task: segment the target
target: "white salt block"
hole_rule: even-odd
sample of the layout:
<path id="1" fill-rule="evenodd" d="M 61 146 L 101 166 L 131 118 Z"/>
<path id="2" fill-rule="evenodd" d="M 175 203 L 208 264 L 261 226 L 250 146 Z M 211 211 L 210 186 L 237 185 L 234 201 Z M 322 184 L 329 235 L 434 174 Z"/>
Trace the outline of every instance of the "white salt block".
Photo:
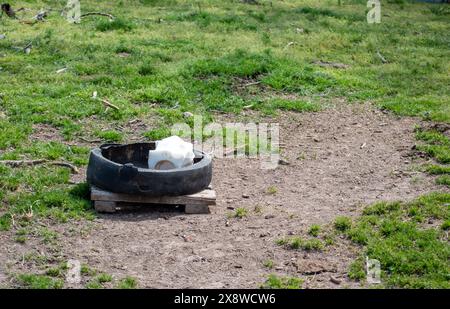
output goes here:
<path id="1" fill-rule="evenodd" d="M 188 142 L 183 141 L 180 137 L 176 136 L 172 136 L 156 142 L 156 146 L 155 150 L 150 150 L 149 153 L 148 165 L 149 169 L 161 170 L 165 170 L 184 167 L 192 165 L 195 156 L 193 150 L 193 144 Z"/>

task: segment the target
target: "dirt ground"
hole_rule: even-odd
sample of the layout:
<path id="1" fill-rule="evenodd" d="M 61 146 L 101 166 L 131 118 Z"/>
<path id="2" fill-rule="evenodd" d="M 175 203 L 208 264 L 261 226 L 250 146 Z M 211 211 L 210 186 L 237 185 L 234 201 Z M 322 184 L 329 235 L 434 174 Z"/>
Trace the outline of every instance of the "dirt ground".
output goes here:
<path id="1" fill-rule="evenodd" d="M 314 113 L 281 113 L 274 121 L 281 123 L 280 140 L 286 145 L 281 157 L 289 163 L 272 170 L 261 169 L 258 159 L 215 159 L 214 165 L 213 187 L 217 192 L 217 206 L 211 207 L 211 215 L 185 215 L 181 210 L 140 208 L 136 210 L 101 215 L 92 222 L 74 222 L 55 227 L 61 234 L 57 249 L 53 252 L 32 240 L 24 244 L 14 243 L 12 234 L 2 234 L 1 240 L 6 251 L 1 259 L 4 268 L 0 274 L 0 283 L 7 284 L 6 272 L 20 272 L 31 268 L 22 259 L 24 253 L 33 250 L 65 259 L 76 259 L 117 278 L 134 276 L 142 288 L 257 288 L 271 272 L 281 276 L 296 276 L 305 279 L 304 288 L 336 288 L 361 286 L 346 277 L 348 265 L 357 254 L 358 249 L 342 240 L 320 252 L 306 252 L 299 250 L 288 250 L 275 244 L 276 240 L 289 235 L 304 235 L 312 224 L 326 225 L 338 216 L 356 216 L 364 205 L 381 200 L 410 200 L 417 196 L 437 189 L 446 190 L 435 185 L 433 178 L 419 171 L 417 167 L 424 161 L 413 154 L 412 146 L 416 143 L 413 130 L 420 120 L 411 118 L 399 118 L 376 109 L 369 105 L 344 105 Z M 246 208 L 249 214 L 241 219 L 228 217 L 238 207 Z M 266 268 L 262 262 L 271 259 L 274 263 L 273 269 Z M 340 285 L 330 281 L 331 276 L 340 280 Z M 245 114 L 239 117 L 245 119 Z"/>

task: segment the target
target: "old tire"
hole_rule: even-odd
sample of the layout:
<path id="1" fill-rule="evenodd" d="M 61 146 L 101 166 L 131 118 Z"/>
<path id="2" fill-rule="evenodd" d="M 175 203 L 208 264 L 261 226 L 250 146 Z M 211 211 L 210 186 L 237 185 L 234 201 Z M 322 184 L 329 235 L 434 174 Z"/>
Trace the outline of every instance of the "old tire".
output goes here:
<path id="1" fill-rule="evenodd" d="M 151 196 L 162 196 L 166 195 L 171 196 L 185 195 L 200 192 L 208 187 L 212 178 L 212 161 L 210 156 L 200 151 L 193 150 L 195 154 L 194 165 L 182 168 L 167 170 L 152 170 L 147 168 L 148 155 L 149 151 L 155 149 L 155 143 L 150 142 L 148 143 L 126 144 L 125 145 L 113 144 L 107 144 L 92 150 L 90 154 L 89 163 L 87 171 L 87 180 L 89 184 L 108 191 L 120 193 L 137 194 L 141 194 Z"/>

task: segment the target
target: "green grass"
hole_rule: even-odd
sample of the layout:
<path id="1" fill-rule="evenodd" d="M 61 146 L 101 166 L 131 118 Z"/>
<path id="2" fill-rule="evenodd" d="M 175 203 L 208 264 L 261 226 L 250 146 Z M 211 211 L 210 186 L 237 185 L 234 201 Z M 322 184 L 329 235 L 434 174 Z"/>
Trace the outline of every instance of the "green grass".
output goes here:
<path id="1" fill-rule="evenodd" d="M 316 103 L 308 102 L 300 100 L 290 100 L 282 99 L 276 98 L 278 99 L 273 99 L 268 102 L 268 105 L 273 109 L 287 110 L 291 111 L 302 112 L 309 112 L 318 111 L 322 108 Z"/>
<path id="2" fill-rule="evenodd" d="M 434 175 L 450 174 L 450 166 L 431 165 L 430 165 L 426 167 L 426 171 L 431 174 Z"/>
<path id="3" fill-rule="evenodd" d="M 299 289 L 302 287 L 303 281 L 302 279 L 294 277 L 279 277 L 275 275 L 271 274 L 272 275 L 269 275 L 265 283 L 261 285 L 261 288 L 268 289 Z"/>
<path id="4" fill-rule="evenodd" d="M 135 1 L 124 6 L 120 1 L 96 4 L 95 9 L 112 13 L 116 18 L 112 21 L 104 17 L 88 17 L 78 25 L 70 25 L 60 15 L 51 13 L 46 22 L 31 27 L 3 17 L 0 22 L 7 36 L 0 44 L 2 74 L 0 82 L 9 87 L 2 89 L 1 110 L 7 117 L 0 119 L 0 149 L 25 143 L 34 123 L 47 123 L 61 130 L 66 138 L 73 139 L 92 130 L 92 117 L 108 123 L 122 124 L 136 116 L 151 118 L 156 109 L 174 107 L 206 115 L 215 110 L 238 112 L 245 106 L 255 103 L 255 108 L 282 109 L 301 111 L 314 111 L 322 108 L 315 98 L 319 95 L 326 102 L 345 95 L 349 100 L 371 100 L 382 107 L 404 115 L 417 115 L 429 119 L 449 122 L 448 62 L 440 61 L 449 57 L 448 38 L 445 32 L 447 15 L 433 4 L 407 3 L 400 10 L 396 4 L 383 4 L 384 19 L 380 25 L 368 25 L 365 19 L 366 7 L 362 1 L 342 4 L 311 1 L 286 1 L 255 6 L 239 3 L 210 0 L 199 1 L 198 7 L 187 0 L 161 3 Z M 249 78 L 262 84 L 252 95 L 235 90 L 236 78 Z M 105 110 L 103 105 L 90 98 L 94 90 L 119 106 L 120 110 Z M 311 63 L 319 59 L 344 63 L 351 66 L 344 70 L 321 67 Z M 21 53 L 12 47 L 24 45 L 31 41 L 33 45 L 32 54 Z M 39 0 L 25 4 L 30 10 L 41 8 L 45 3 Z M 285 100 L 282 96 L 286 94 L 309 97 Z M 82 5 L 85 10 L 95 6 L 88 0 Z M 381 52 L 389 63 L 382 63 L 376 53 Z M 61 66 L 69 69 L 64 73 L 54 74 Z M 120 52 L 130 53 L 128 58 L 117 57 Z M 404 19 L 415 20 L 413 25 L 405 25 Z M 295 29 L 304 29 L 299 34 Z"/>
<path id="5" fill-rule="evenodd" d="M 132 277 L 126 277 L 118 282 L 116 286 L 116 288 L 121 289 L 133 289 L 137 288 L 138 284 L 136 279 Z"/>
<path id="6" fill-rule="evenodd" d="M 444 175 L 442 176 L 441 176 L 436 179 L 436 183 L 440 185 L 450 186 L 450 175 Z"/>
<path id="7" fill-rule="evenodd" d="M 92 280 L 87 283 L 86 282 L 85 288 L 88 289 L 102 289 L 104 288 L 102 284 L 96 280 Z"/>
<path id="8" fill-rule="evenodd" d="M 64 279 L 66 272 L 68 268 L 67 262 L 63 261 L 64 262 L 60 262 L 59 265 L 47 268 L 47 269 L 45 272 L 46 275 L 55 278 L 59 278 Z"/>
<path id="9" fill-rule="evenodd" d="M 274 186 L 269 186 L 271 187 L 268 187 L 266 191 L 268 195 L 269 194 L 270 195 L 274 195 L 278 192 L 278 188 Z"/>
<path id="10" fill-rule="evenodd" d="M 194 5 L 188 0 L 145 0 L 125 2 L 116 0 L 99 2 L 86 0 L 82 5 L 82 11 L 106 11 L 117 17 L 112 21 L 100 16 L 85 17 L 80 24 L 70 24 L 56 12 L 66 4 L 57 2 L 45 22 L 39 22 L 32 26 L 4 17 L 0 18 L 0 27 L 7 37 L 0 41 L 0 153 L 0 160 L 41 159 L 66 161 L 83 168 L 88 164 L 89 148 L 78 143 L 83 139 L 99 138 L 103 142 L 128 142 L 132 134 L 143 140 L 156 140 L 169 136 L 171 124 L 185 120 L 182 113 L 187 111 L 204 116 L 205 122 L 213 121 L 217 112 L 239 114 L 249 106 L 257 113 L 271 115 L 279 111 L 315 112 L 333 105 L 342 98 L 351 103 L 372 102 L 375 106 L 399 115 L 414 116 L 433 121 L 450 122 L 449 62 L 442 60 L 450 58 L 448 31 L 448 7 L 440 5 L 406 2 L 400 5 L 392 2 L 383 3 L 383 16 L 381 24 L 369 25 L 366 21 L 366 1 L 336 2 L 306 0 L 261 1 L 260 5 L 250 5 L 237 1 L 201 0 Z M 0 231 L 11 229 L 13 220 L 19 229 L 27 227 L 43 217 L 57 223 L 84 218 L 90 219 L 94 216 L 88 199 L 86 184 L 74 186 L 70 183 L 70 171 L 66 168 L 47 165 L 15 168 L 0 165 Z M 427 170 L 437 176 L 437 183 L 448 186 L 449 140 L 442 133 L 422 131 L 417 133 L 422 144 L 417 148 L 437 162 Z M 362 224 L 339 218 L 334 227 L 362 246 L 369 246 L 373 237 L 370 221 Z M 14 1 L 14 7 L 27 7 L 26 19 L 48 4 L 46 0 Z M 58 138 L 51 141 L 32 138 L 43 124 L 58 131 Z M 347 64 L 347 69 L 338 69 L 314 64 L 318 60 Z M 95 90 L 100 98 L 108 98 L 118 109 L 108 108 L 91 96 Z M 145 119 L 149 126 L 140 129 L 130 127 L 129 122 L 134 119 Z M 414 221 L 428 217 L 420 207 L 412 208 Z M 30 55 L 21 51 L 30 41 L 33 45 Z M 42 233 L 41 240 L 51 243 L 55 237 Z M 16 236 L 19 242 L 25 241 L 29 234 Z M 277 188 L 267 188 L 267 194 L 277 194 Z M 62 68 L 68 68 L 65 72 L 55 73 Z M 311 242 L 310 247 L 318 246 L 318 242 Z"/>
<path id="11" fill-rule="evenodd" d="M 15 241 L 18 243 L 22 243 L 22 244 L 26 242 L 27 238 L 28 237 L 21 235 L 19 235 L 15 237 Z"/>
<path id="12" fill-rule="evenodd" d="M 17 280 L 19 284 L 25 288 L 36 289 L 61 289 L 63 286 L 63 280 L 59 279 L 55 279 L 48 276 L 43 275 L 31 274 L 21 274 L 17 276 Z"/>
<path id="13" fill-rule="evenodd" d="M 85 218 L 91 220 L 94 216 L 90 202 L 83 197 L 72 193 L 70 189 L 49 189 L 45 188 L 34 193 L 22 193 L 8 196 L 4 200 L 10 204 L 8 211 L 0 216 L 0 230 L 7 230 L 11 227 L 12 221 L 11 219 L 14 215 L 16 223 L 22 226 L 26 226 L 33 222 L 35 219 L 44 217 L 52 219 L 56 222 L 66 222 L 70 219 Z M 57 236 L 53 233 L 47 233 L 43 231 L 42 237 L 44 242 L 49 242 Z"/>
<path id="14" fill-rule="evenodd" d="M 319 234 L 321 229 L 319 225 L 315 224 L 313 225 L 309 228 L 308 233 L 310 236 L 317 237 Z"/>
<path id="15" fill-rule="evenodd" d="M 450 220 L 446 220 L 441 226 L 441 229 L 444 230 L 449 230 L 450 228 Z"/>
<path id="16" fill-rule="evenodd" d="M 96 27 L 96 29 L 103 32 L 108 31 L 120 30 L 125 31 L 129 31 L 135 28 L 135 25 L 131 22 L 125 19 L 121 18 L 116 18 L 112 21 L 108 20 L 102 20 L 98 22 L 97 23 L 95 27 Z"/>
<path id="17" fill-rule="evenodd" d="M 425 130 L 421 128 L 416 128 L 416 138 L 424 143 L 416 146 L 417 150 L 421 151 L 425 153 L 440 164 L 432 164 L 425 166 L 425 171 L 433 175 L 441 175 L 436 178 L 436 183 L 440 185 L 450 186 L 450 166 L 448 165 L 450 162 L 450 139 L 445 135 L 437 131 L 433 130 Z"/>
<path id="18" fill-rule="evenodd" d="M 352 223 L 350 218 L 341 216 L 339 217 L 337 217 L 334 221 L 334 228 L 339 231 L 345 231 L 347 230 L 351 227 Z"/>
<path id="19" fill-rule="evenodd" d="M 97 280 L 100 283 L 104 283 L 111 282 L 112 280 L 112 276 L 110 274 L 102 273 L 100 274 L 93 279 Z"/>
<path id="20" fill-rule="evenodd" d="M 348 276 L 350 279 L 357 280 L 361 280 L 366 279 L 366 267 L 365 260 L 362 258 L 364 257 L 360 257 L 351 263 L 348 272 Z"/>
<path id="21" fill-rule="evenodd" d="M 58 234 L 56 231 L 50 230 L 50 229 L 46 227 L 41 227 L 37 232 L 38 236 L 42 239 L 43 243 L 47 244 L 54 243 L 56 242 L 58 238 Z"/>
<path id="22" fill-rule="evenodd" d="M 92 278 L 85 284 L 85 288 L 90 289 L 101 289 L 105 288 L 105 283 L 108 283 L 113 281 L 113 277 L 109 274 L 105 273 L 101 273 Z M 82 274 L 86 276 L 92 276 L 96 274 L 96 271 L 91 269 L 86 265 L 83 265 L 81 271 Z"/>
<path id="23" fill-rule="evenodd" d="M 436 131 L 430 130 L 423 130 L 419 128 L 416 131 L 416 138 L 426 143 L 417 145 L 417 149 L 424 152 L 434 159 L 440 163 L 446 164 L 450 163 L 450 139 L 442 133 Z"/>
<path id="24" fill-rule="evenodd" d="M 450 257 L 450 247 L 448 243 L 448 237 L 445 233 L 450 217 L 450 210 L 448 206 L 450 202 L 450 194 L 444 193 L 433 193 L 421 197 L 409 203 L 393 202 L 380 202 L 365 208 L 361 217 L 357 218 L 352 226 L 340 231 L 349 239 L 356 244 L 362 246 L 361 256 L 350 266 L 349 278 L 361 280 L 365 277 L 364 257 L 380 260 L 382 281 L 385 287 L 425 288 L 449 288 L 450 268 L 448 261 Z M 440 229 L 427 226 L 430 222 L 443 222 Z"/>
<path id="25" fill-rule="evenodd" d="M 383 23 L 369 26 L 365 20 L 366 4 L 356 1 L 342 5 L 309 0 L 300 2 L 292 0 L 254 6 L 245 3 L 203 0 L 194 5 L 189 1 L 136 1 L 125 4 L 120 1 L 97 2 L 83 1 L 83 10 L 105 11 L 117 17 L 112 21 L 104 17 L 90 16 L 77 25 L 68 24 L 59 14 L 50 13 L 46 23 L 39 23 L 32 27 L 9 18 L 1 18 L 0 25 L 7 38 L 0 41 L 0 85 L 8 85 L 0 90 L 0 159 L 37 158 L 68 161 L 86 167 L 89 148 L 55 141 L 31 141 L 34 125 L 44 124 L 54 127 L 68 143 L 75 144 L 81 138 L 97 137 L 108 142 L 125 142 L 131 133 L 149 140 L 156 140 L 170 135 L 170 125 L 183 120 L 182 113 L 187 111 L 204 116 L 207 121 L 213 120 L 215 111 L 239 113 L 247 106 L 267 114 L 282 110 L 313 112 L 331 106 L 335 99 L 343 97 L 352 102 L 368 101 L 399 114 L 420 116 L 426 119 L 449 122 L 449 63 L 441 60 L 449 58 L 446 11 L 440 6 L 409 2 L 401 7 L 390 3 L 383 4 Z M 18 186 L 17 174 L 30 173 L 29 183 L 38 184 L 61 171 L 57 168 L 40 169 L 38 174 L 33 172 L 37 168 L 22 168 L 18 171 L 1 170 L 0 177 L 8 179 L 5 186 L 1 180 L 0 197 L 4 206 L 16 207 L 13 197 L 19 193 L 8 188 Z M 151 128 L 126 132 L 116 128 L 126 128 L 129 121 L 136 118 L 148 119 Z M 448 155 L 441 145 L 429 145 L 424 150 L 443 162 L 448 162 Z M 350 66 L 346 69 L 325 68 L 313 63 L 317 60 L 340 62 Z M 50 191 L 68 187 L 67 179 L 46 180 L 46 186 Z M 16 7 L 24 6 L 35 12 L 45 5 L 45 1 L 15 2 Z M 95 90 L 100 98 L 107 98 L 120 109 L 105 108 L 101 101 L 91 99 Z M 30 54 L 26 54 L 14 47 L 24 46 L 30 42 L 34 44 Z M 383 63 L 376 53 L 381 53 L 389 62 Z M 0 221 L 1 228 L 8 219 L 4 216 Z M 414 20 L 414 24 L 406 24 L 404 20 Z M 65 67 L 63 74 L 55 71 Z M 55 11 L 64 5 L 56 4 Z M 120 53 L 127 53 L 128 57 L 121 57 Z"/>
<path id="26" fill-rule="evenodd" d="M 237 208 L 232 215 L 232 217 L 238 218 L 241 219 L 247 216 L 248 216 L 248 210 L 244 208 Z"/>
<path id="27" fill-rule="evenodd" d="M 110 131 L 106 131 L 98 132 L 96 135 L 104 140 L 108 142 L 119 142 L 123 140 L 123 134 L 119 132 L 112 130 Z"/>
<path id="28" fill-rule="evenodd" d="M 154 141 L 162 139 L 170 136 L 171 134 L 170 129 L 166 127 L 161 128 L 155 129 L 154 129 L 147 132 L 143 135 L 151 141 Z"/>
<path id="29" fill-rule="evenodd" d="M 61 268 L 57 267 L 53 267 L 46 270 L 46 275 L 50 276 L 51 277 L 62 277 L 63 275 L 63 270 Z"/>
<path id="30" fill-rule="evenodd" d="M 272 269 L 274 267 L 274 263 L 273 260 L 269 260 L 271 259 L 267 260 L 263 262 L 263 266 L 269 269 Z"/>
<path id="31" fill-rule="evenodd" d="M 279 245 L 287 247 L 287 248 L 295 250 L 300 249 L 307 251 L 321 251 L 324 247 L 324 245 L 322 241 L 318 239 L 308 239 L 306 240 L 299 237 L 292 237 L 290 238 L 280 239 L 275 242 Z"/>
<path id="32" fill-rule="evenodd" d="M 81 267 L 80 271 L 81 275 L 86 276 L 95 276 L 97 272 L 96 270 L 91 268 L 90 266 L 86 264 L 82 264 Z"/>

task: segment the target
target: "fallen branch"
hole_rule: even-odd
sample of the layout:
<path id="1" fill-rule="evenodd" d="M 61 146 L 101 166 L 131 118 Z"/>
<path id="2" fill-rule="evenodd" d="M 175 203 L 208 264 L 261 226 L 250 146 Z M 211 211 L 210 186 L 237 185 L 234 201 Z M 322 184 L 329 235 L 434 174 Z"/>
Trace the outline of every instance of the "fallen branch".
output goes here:
<path id="1" fill-rule="evenodd" d="M 41 159 L 37 160 L 0 160 L 0 163 L 6 165 L 13 167 L 27 166 L 31 166 L 39 164 L 42 164 L 47 162 L 48 161 L 44 159 Z"/>
<path id="2" fill-rule="evenodd" d="M 115 17 L 113 15 L 105 13 L 99 12 L 91 12 L 83 14 L 79 17 L 82 18 L 95 15 L 109 17 L 111 19 L 115 19 Z"/>
<path id="3" fill-rule="evenodd" d="M 11 167 L 32 166 L 42 164 L 48 164 L 58 166 L 67 167 L 71 169 L 71 170 L 74 174 L 78 174 L 79 172 L 78 168 L 75 166 L 67 162 L 57 161 L 49 161 L 45 159 L 38 159 L 36 160 L 0 160 L 0 164 L 3 164 Z"/>
<path id="4" fill-rule="evenodd" d="M 118 107 L 110 102 L 106 99 L 103 99 L 101 100 L 104 105 L 108 107 L 110 107 L 116 110 L 120 110 L 119 107 Z"/>
<path id="5" fill-rule="evenodd" d="M 71 168 L 72 173 L 77 174 L 79 173 L 79 171 L 77 167 L 67 162 L 64 162 L 59 161 L 55 162 L 50 162 L 49 164 L 57 166 L 68 167 L 70 170 Z"/>

